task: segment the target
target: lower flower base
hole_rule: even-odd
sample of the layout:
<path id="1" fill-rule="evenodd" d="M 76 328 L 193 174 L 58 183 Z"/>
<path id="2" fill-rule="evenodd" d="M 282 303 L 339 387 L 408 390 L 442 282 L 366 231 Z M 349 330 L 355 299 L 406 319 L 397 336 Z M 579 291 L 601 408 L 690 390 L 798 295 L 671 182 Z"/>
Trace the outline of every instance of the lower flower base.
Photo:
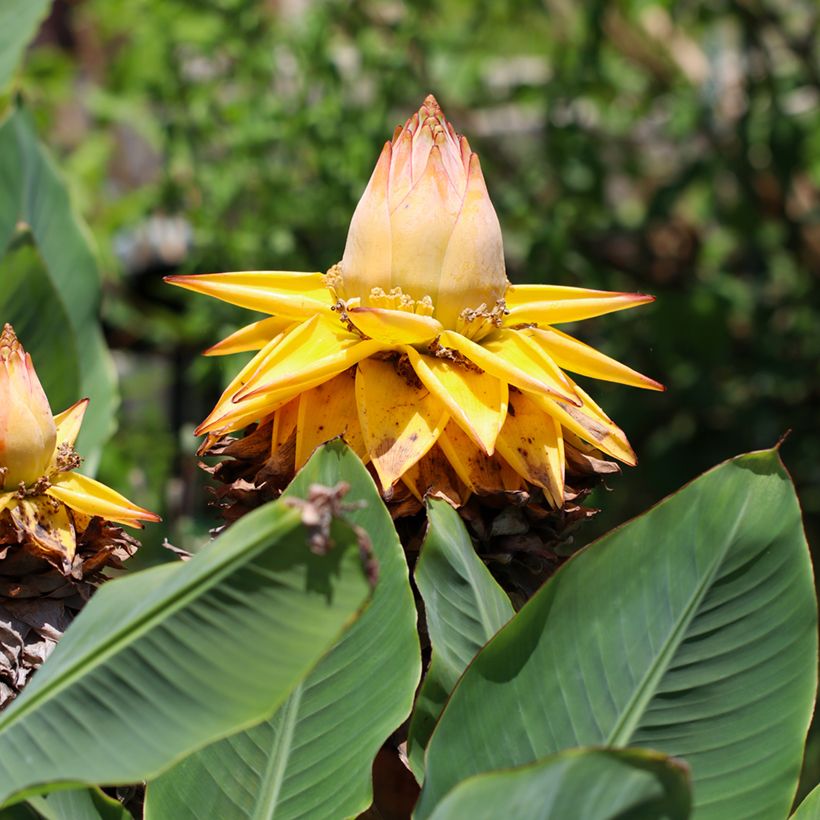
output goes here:
<path id="1" fill-rule="evenodd" d="M 411 565 L 421 545 L 425 530 L 424 504 L 419 499 L 419 487 L 427 475 L 428 494 L 446 500 L 458 509 L 470 531 L 481 557 L 517 605 L 522 603 L 574 552 L 573 534 L 580 524 L 596 514 L 597 510 L 583 505 L 582 501 L 608 475 L 619 472 L 618 466 L 595 449 L 578 442 L 567 447 L 566 487 L 564 504 L 556 510 L 542 489 L 529 484 L 514 491 L 483 494 L 470 493 L 435 447 L 419 464 L 413 475 L 413 486 L 401 481 L 381 494 L 394 520 Z M 256 507 L 279 496 L 295 474 L 296 453 L 295 434 L 272 449 L 274 419 L 249 426 L 239 438 L 229 435 L 209 438 L 200 450 L 200 455 L 217 463 L 200 464 L 218 483 L 213 489 L 214 503 L 225 523 L 215 533 Z M 378 486 L 378 478 L 371 466 L 371 472 Z"/>
<path id="2" fill-rule="evenodd" d="M 117 526 L 97 517 L 90 519 L 84 530 L 77 535 L 77 550 L 69 571 L 44 557 L 41 551 L 20 536 L 7 512 L 0 515 L 0 709 L 5 708 L 20 692 L 34 673 L 47 658 L 66 629 L 99 585 L 106 579 L 103 570 L 107 568 L 120 569 L 123 562 L 137 550 L 139 543 Z"/>

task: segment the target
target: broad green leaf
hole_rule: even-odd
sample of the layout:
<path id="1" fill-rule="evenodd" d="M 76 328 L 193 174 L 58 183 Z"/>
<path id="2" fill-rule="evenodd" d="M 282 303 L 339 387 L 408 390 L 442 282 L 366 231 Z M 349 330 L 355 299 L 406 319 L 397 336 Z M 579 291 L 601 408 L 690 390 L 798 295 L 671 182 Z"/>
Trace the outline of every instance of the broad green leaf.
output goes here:
<path id="1" fill-rule="evenodd" d="M 38 375 L 46 391 L 53 411 L 59 412 L 74 403 L 81 394 L 80 353 L 76 337 L 64 331 L 70 324 L 64 302 L 53 298 L 53 288 L 42 261 L 31 243 L 23 243 L 8 252 L 0 264 L 0 311 L 0 324 L 10 320 L 18 336 L 32 357 Z M 37 309 L 46 304 L 48 320 L 44 321 Z"/>
<path id="2" fill-rule="evenodd" d="M 818 785 L 806 796 L 792 816 L 792 820 L 820 820 L 820 785 Z"/>
<path id="3" fill-rule="evenodd" d="M 0 242 L 5 250 L 11 216 L 28 226 L 37 252 L 15 252 L 0 261 L 0 323 L 11 322 L 32 358 L 56 413 L 82 397 L 91 398 L 77 446 L 88 461 L 87 467 L 92 469 L 101 446 L 113 431 L 117 397 L 115 372 L 99 326 L 100 276 L 89 235 L 71 205 L 68 192 L 46 148 L 39 141 L 25 110 L 17 110 L 0 126 L 0 148 L 5 156 L 0 161 L 0 181 L 10 183 L 0 191 Z"/>
<path id="4" fill-rule="evenodd" d="M 249 818 L 336 817 L 355 816 L 371 803 L 371 767 L 376 751 L 409 714 L 420 673 L 420 655 L 416 625 L 416 612 L 403 551 L 390 518 L 366 469 L 348 447 L 336 442 L 320 448 L 294 480 L 285 495 L 304 495 L 313 482 L 332 486 L 342 479 L 351 485 L 346 499 L 352 504 L 367 504 L 347 512 L 348 519 L 368 531 L 379 563 L 379 578 L 370 606 L 272 718 L 247 731 L 223 740 L 188 758 L 147 787 L 146 816 L 155 820 L 212 817 Z"/>
<path id="5" fill-rule="evenodd" d="M 16 134 L 13 117 L 7 117 L 0 125 L 0 259 L 5 251 L 15 231 L 20 214 L 24 181 L 22 165 L 20 161 Z"/>
<path id="6" fill-rule="evenodd" d="M 26 46 L 33 37 L 51 5 L 50 0 L 4 0 L 0 5 L 0 92 L 9 83 Z"/>
<path id="7" fill-rule="evenodd" d="M 276 501 L 250 513 L 188 562 L 158 567 L 105 584 L 86 606 L 24 692 L 0 718 L 0 802 L 44 784 L 130 783 L 154 777 L 190 752 L 268 716 L 277 708 L 357 615 L 369 597 L 370 586 L 363 571 L 356 534 L 344 522 L 334 521 L 332 535 L 336 546 L 323 556 L 309 550 L 299 510 Z"/>
<path id="8" fill-rule="evenodd" d="M 1 820 L 15 820 L 16 817 L 34 820 L 133 820 L 132 816 L 119 801 L 109 797 L 95 787 L 88 789 L 72 789 L 56 791 L 46 796 L 35 796 L 25 804 L 20 804 L 0 812 Z M 5 817 L 8 811 L 9 817 Z"/>
<path id="9" fill-rule="evenodd" d="M 432 657 L 415 705 L 409 729 L 408 756 L 413 771 L 420 780 L 423 776 L 423 756 L 428 740 L 447 698 L 466 667 L 478 651 L 515 613 L 505 592 L 500 588 L 476 553 L 472 542 L 459 514 L 447 502 L 432 500 L 427 505 L 428 529 L 414 573 L 415 581 L 424 602 L 426 621 L 432 648 Z"/>
<path id="10" fill-rule="evenodd" d="M 470 777 L 451 790 L 432 813 L 431 820 L 497 820 L 504 817 L 532 820 L 566 820 L 571 817 L 586 820 L 686 820 L 689 816 L 691 801 L 687 766 L 682 762 L 646 750 L 571 749 L 525 766 Z"/>
<path id="11" fill-rule="evenodd" d="M 695 818 L 785 818 L 795 790 L 816 687 L 817 613 L 810 562 L 795 491 L 776 451 L 745 455 L 720 465 L 644 514 L 574 556 L 481 651 L 457 685 L 428 746 L 425 783 L 417 816 L 426 819 L 442 796 L 464 778 L 488 770 L 524 764 L 567 748 L 586 745 L 640 746 L 685 759 L 692 768 Z"/>

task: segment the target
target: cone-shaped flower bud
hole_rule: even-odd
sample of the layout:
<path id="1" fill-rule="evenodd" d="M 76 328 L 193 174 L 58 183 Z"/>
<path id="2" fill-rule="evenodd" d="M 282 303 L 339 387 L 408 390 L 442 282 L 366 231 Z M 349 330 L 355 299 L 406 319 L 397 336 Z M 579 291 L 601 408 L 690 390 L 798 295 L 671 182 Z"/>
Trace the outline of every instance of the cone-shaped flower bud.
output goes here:
<path id="1" fill-rule="evenodd" d="M 10 526 L 35 554 L 45 557 L 65 574 L 74 573 L 78 533 L 87 529 L 91 520 L 140 527 L 142 521 L 158 521 L 157 516 L 135 504 L 101 483 L 73 471 L 83 460 L 73 449 L 88 402 L 86 398 L 54 417 L 29 355 L 24 350 L 10 325 L 6 324 L 0 337 L 0 482 L 0 526 Z"/>
<path id="2" fill-rule="evenodd" d="M 466 310 L 491 310 L 504 296 L 507 286 L 500 226 L 485 185 L 477 155 L 471 152 L 466 139 L 457 135 L 444 116 L 432 94 L 386 145 L 352 219 L 340 271 L 345 299 L 360 297 L 362 305 L 381 307 L 377 297 L 396 288 L 415 302 L 431 301 L 435 317 L 447 328 L 457 329 L 459 316 Z"/>
<path id="3" fill-rule="evenodd" d="M 46 396 L 34 369 L 30 356 L 24 352 L 10 324 L 6 324 L 0 336 L 0 490 L 16 488 L 21 482 L 27 485 L 36 482 L 46 471 L 55 449 L 57 432 L 53 416 Z"/>

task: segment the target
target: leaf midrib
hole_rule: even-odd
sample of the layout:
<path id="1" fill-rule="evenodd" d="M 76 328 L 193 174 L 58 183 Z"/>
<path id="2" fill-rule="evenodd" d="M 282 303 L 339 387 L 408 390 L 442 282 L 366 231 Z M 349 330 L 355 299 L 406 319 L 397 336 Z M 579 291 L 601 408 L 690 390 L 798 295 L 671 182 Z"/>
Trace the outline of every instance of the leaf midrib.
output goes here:
<path id="1" fill-rule="evenodd" d="M 640 707 L 651 699 L 656 684 L 667 670 L 675 651 L 681 643 L 680 636 L 686 631 L 715 578 L 726 557 L 734 546 L 735 539 L 749 502 L 749 495 L 747 494 L 736 516 L 732 530 L 728 537 L 723 540 L 724 549 L 715 551 L 713 565 L 703 575 L 701 582 L 696 585 L 688 603 L 682 611 L 677 623 L 669 633 L 663 646 L 647 669 L 605 741 L 606 746 L 627 746 L 644 712 Z"/>
<path id="2" fill-rule="evenodd" d="M 304 684 L 299 684 L 281 708 L 281 721 L 262 781 L 259 787 L 259 796 L 256 802 L 252 816 L 253 820 L 273 820 L 291 752 L 295 729 L 298 719 Z"/>

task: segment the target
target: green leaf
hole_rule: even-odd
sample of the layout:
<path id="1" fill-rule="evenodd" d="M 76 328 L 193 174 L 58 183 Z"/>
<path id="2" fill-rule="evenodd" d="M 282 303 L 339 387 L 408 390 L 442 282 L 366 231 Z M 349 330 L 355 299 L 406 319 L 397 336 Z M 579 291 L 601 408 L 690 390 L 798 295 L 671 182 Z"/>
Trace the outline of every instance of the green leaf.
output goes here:
<path id="1" fill-rule="evenodd" d="M 87 789 L 67 789 L 53 792 L 47 795 L 35 795 L 26 802 L 22 802 L 0 809 L 0 820 L 133 820 L 131 813 L 118 801 L 109 797 L 96 787 Z"/>
<path id="2" fill-rule="evenodd" d="M 561 750 L 582 745 L 641 746 L 686 759 L 692 769 L 696 818 L 770 818 L 786 816 L 795 790 L 816 687 L 817 613 L 809 555 L 793 486 L 775 451 L 740 456 L 710 471 L 639 518 L 614 531 L 573 557 L 482 650 L 460 680 L 431 739 L 418 818 L 426 818 L 443 795 L 464 778 L 483 771 L 524 764 Z"/>
<path id="3" fill-rule="evenodd" d="M 38 29 L 50 6 L 50 0 L 4 0 L 0 7 L 0 90 L 4 89 L 11 79 L 25 48 Z"/>
<path id="4" fill-rule="evenodd" d="M 0 802 L 44 784 L 128 783 L 155 777 L 185 755 L 221 737 L 258 722 L 278 707 L 361 610 L 371 591 L 362 566 L 356 534 L 346 523 L 334 521 L 332 533 L 336 546 L 323 556 L 309 550 L 299 511 L 277 501 L 252 512 L 188 562 L 162 566 L 104 584 L 73 623 L 53 653 L 21 695 L 0 718 Z"/>
<path id="5" fill-rule="evenodd" d="M 72 789 L 56 791 L 46 796 L 35 796 L 24 805 L 33 813 L 29 816 L 50 820 L 133 820 L 132 816 L 119 801 L 109 797 L 97 788 L 89 789 Z M 0 817 L 5 820 L 5 811 Z"/>
<path id="6" fill-rule="evenodd" d="M 687 766 L 681 762 L 649 751 L 635 750 L 571 749 L 525 766 L 470 777 L 451 790 L 432 813 L 431 820 L 497 820 L 502 817 L 523 818 L 530 820 L 565 820 L 572 817 L 588 820 L 687 820 L 691 803 Z"/>
<path id="7" fill-rule="evenodd" d="M 820 785 L 818 785 L 806 796 L 792 816 L 792 820 L 820 820 Z"/>
<path id="8" fill-rule="evenodd" d="M 332 485 L 343 479 L 351 485 L 346 501 L 367 504 L 346 514 L 351 521 L 368 531 L 379 563 L 379 578 L 371 605 L 270 720 L 215 744 L 190 757 L 148 786 L 146 805 L 146 818 L 201 818 L 206 816 L 240 818 L 342 817 L 359 814 L 372 800 L 371 769 L 373 758 L 385 739 L 409 714 L 420 673 L 420 654 L 416 625 L 416 612 L 403 552 L 390 517 L 367 470 L 347 447 L 337 441 L 319 449 L 294 480 L 285 495 L 304 495 L 312 483 Z"/>
<path id="9" fill-rule="evenodd" d="M 0 322 L 11 321 L 18 336 L 34 360 L 37 373 L 47 393 L 52 410 L 58 412 L 74 403 L 81 394 L 80 355 L 76 338 L 64 329 L 70 325 L 64 302 L 53 299 L 53 287 L 40 257 L 30 242 L 17 246 L 3 258 L 0 280 Z M 48 305 L 47 312 L 48 320 L 43 322 L 37 307 Z"/>
<path id="10" fill-rule="evenodd" d="M 0 256 L 4 253 L 15 231 L 20 215 L 24 183 L 23 170 L 19 155 L 16 132 L 14 126 L 14 117 L 7 117 L 0 125 Z"/>
<path id="11" fill-rule="evenodd" d="M 77 446 L 92 470 L 101 446 L 113 431 L 118 398 L 113 364 L 105 344 L 98 319 L 101 285 L 99 271 L 88 233 L 72 207 L 68 192 L 46 148 L 39 141 L 26 111 L 16 110 L 0 127 L 0 180 L 5 184 L 0 191 L 0 248 L 4 249 L 18 219 L 29 227 L 36 251 L 15 251 L 0 262 L 0 323 L 10 322 L 32 358 L 56 413 L 83 397 L 91 398 Z"/>
<path id="12" fill-rule="evenodd" d="M 423 755 L 431 733 L 449 695 L 464 670 L 479 650 L 515 613 L 505 592 L 500 588 L 476 553 L 472 542 L 459 514 L 445 501 L 433 500 L 427 503 L 428 529 L 414 573 L 415 581 L 425 605 L 426 621 L 432 647 L 431 662 L 418 696 L 409 728 L 408 753 L 410 765 L 419 780 L 423 777 Z"/>

